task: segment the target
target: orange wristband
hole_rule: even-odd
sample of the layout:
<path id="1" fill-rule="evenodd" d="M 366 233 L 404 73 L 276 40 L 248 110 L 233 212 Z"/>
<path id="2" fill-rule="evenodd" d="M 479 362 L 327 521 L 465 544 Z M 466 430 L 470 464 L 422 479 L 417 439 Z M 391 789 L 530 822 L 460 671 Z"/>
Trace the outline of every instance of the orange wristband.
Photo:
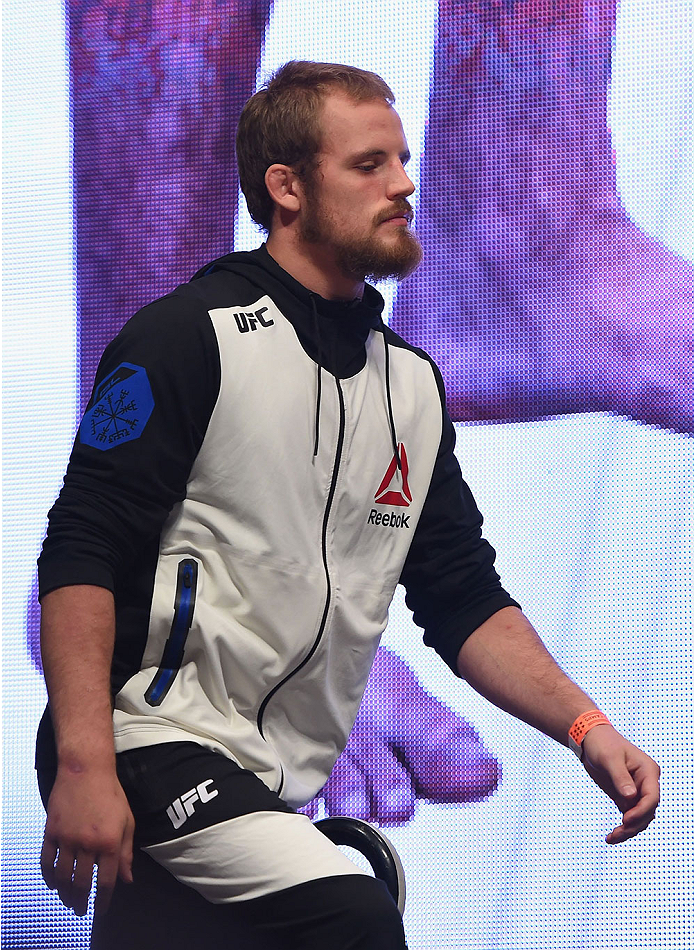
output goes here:
<path id="1" fill-rule="evenodd" d="M 580 715 L 571 726 L 568 733 L 568 746 L 582 761 L 582 743 L 587 733 L 595 726 L 603 724 L 611 724 L 609 720 L 605 714 L 599 710 L 595 709 Z"/>

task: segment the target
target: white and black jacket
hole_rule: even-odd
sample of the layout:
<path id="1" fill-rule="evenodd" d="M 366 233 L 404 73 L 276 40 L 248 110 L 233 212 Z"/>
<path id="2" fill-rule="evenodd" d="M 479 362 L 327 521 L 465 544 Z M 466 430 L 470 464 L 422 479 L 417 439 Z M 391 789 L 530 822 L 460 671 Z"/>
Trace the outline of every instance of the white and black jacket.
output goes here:
<path id="1" fill-rule="evenodd" d="M 496 610 L 514 603 L 501 586 L 493 567 L 494 552 L 481 536 L 481 518 L 453 455 L 454 431 L 445 408 L 441 375 L 428 357 L 382 325 L 382 297 L 368 285 L 362 302 L 330 302 L 310 293 L 282 270 L 264 249 L 228 255 L 205 268 L 192 281 L 137 313 L 105 351 L 39 561 L 40 595 L 66 584 L 94 584 L 114 591 L 117 625 L 113 673 L 115 739 L 118 751 L 171 740 L 192 740 L 235 759 L 296 807 L 311 799 L 324 783 L 349 736 L 396 584 L 400 581 L 426 639 L 452 668 L 463 640 Z M 48 737 L 37 758 L 50 757 Z"/>

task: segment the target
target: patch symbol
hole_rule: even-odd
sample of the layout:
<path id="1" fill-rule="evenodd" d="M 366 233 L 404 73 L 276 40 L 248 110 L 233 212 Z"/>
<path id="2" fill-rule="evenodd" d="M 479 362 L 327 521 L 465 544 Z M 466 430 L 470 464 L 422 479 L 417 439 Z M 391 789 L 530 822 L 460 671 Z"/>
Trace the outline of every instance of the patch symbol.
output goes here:
<path id="1" fill-rule="evenodd" d="M 154 408 L 154 400 L 146 371 L 143 367 L 123 362 L 97 386 L 91 405 L 85 413 L 79 429 L 79 438 L 81 442 L 102 451 L 108 450 L 119 444 L 139 439 Z"/>
<path id="2" fill-rule="evenodd" d="M 375 494 L 374 499 L 377 504 L 405 507 L 409 506 L 412 501 L 412 496 L 408 482 L 408 465 L 406 451 L 403 443 L 399 443 L 398 448 L 400 463 L 400 471 L 398 475 L 397 457 L 394 453 L 385 475 Z"/>

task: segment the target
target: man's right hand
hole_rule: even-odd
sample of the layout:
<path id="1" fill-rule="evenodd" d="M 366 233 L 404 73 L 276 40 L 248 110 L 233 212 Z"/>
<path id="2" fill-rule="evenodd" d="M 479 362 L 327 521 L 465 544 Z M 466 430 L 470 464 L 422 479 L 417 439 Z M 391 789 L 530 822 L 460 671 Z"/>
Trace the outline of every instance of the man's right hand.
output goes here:
<path id="1" fill-rule="evenodd" d="M 85 916 L 91 888 L 94 865 L 98 866 L 95 913 L 106 912 L 118 875 L 126 883 L 132 883 L 132 863 L 134 820 L 128 802 L 114 770 L 64 767 L 59 771 L 48 802 L 46 827 L 41 856 L 41 872 L 48 887 L 57 891 L 62 902 L 78 916 Z"/>
<path id="2" fill-rule="evenodd" d="M 42 874 L 49 888 L 57 890 L 62 901 L 80 917 L 86 913 L 95 864 L 98 868 L 95 913 L 105 912 L 118 876 L 130 883 L 134 820 L 116 772 L 112 714 L 110 672 L 115 632 L 115 609 L 113 596 L 109 589 L 91 585 L 73 585 L 53 589 L 42 598 L 41 647 L 58 760 L 58 773 L 48 802 L 46 828 L 41 857 Z"/>

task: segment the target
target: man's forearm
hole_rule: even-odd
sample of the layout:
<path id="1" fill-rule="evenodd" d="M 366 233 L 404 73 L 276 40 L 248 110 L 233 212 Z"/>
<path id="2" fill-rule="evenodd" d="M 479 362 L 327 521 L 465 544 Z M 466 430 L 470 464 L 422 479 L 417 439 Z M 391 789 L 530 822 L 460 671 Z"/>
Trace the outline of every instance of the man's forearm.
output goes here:
<path id="1" fill-rule="evenodd" d="M 115 765 L 113 738 L 110 674 L 114 640 L 115 616 L 113 595 L 107 589 L 86 585 L 57 588 L 42 599 L 41 640 L 42 657 L 56 739 L 59 765 L 80 771 L 87 759 L 91 767 Z"/>
<path id="2" fill-rule="evenodd" d="M 117 876 L 131 882 L 132 847 L 134 822 L 130 807 L 117 777 L 112 722 L 110 671 L 114 643 L 115 615 L 113 595 L 103 588 L 81 585 L 56 589 L 43 597 L 41 637 L 43 659 L 58 753 L 58 773 L 47 805 L 47 819 L 41 858 L 42 873 L 49 888 L 57 889 L 62 901 L 80 916 L 86 913 L 94 865 L 98 866 L 95 913 L 107 908 Z"/>
<path id="3" fill-rule="evenodd" d="M 592 699 L 564 673 L 547 650 L 532 626 L 517 607 L 507 607 L 496 612 L 465 641 L 458 656 L 458 671 L 474 688 L 494 704 L 566 745 L 568 730 L 577 717 L 596 706 Z"/>

